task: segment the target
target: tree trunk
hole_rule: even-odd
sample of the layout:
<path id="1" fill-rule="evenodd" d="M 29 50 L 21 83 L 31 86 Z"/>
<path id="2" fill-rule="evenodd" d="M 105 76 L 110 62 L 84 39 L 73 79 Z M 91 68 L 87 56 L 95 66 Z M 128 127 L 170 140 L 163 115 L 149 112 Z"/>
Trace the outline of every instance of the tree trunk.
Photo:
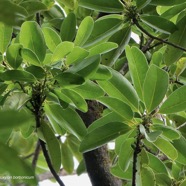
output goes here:
<path id="1" fill-rule="evenodd" d="M 92 185 L 93 186 L 121 186 L 122 184 L 121 180 L 120 180 L 112 175 L 109 170 L 110 170 L 110 159 L 108 153 L 107 146 L 103 146 L 99 148 L 85 153 L 83 154 L 86 166 L 87 172 L 90 178 Z M 93 122 L 100 117 L 100 114 L 101 112 L 99 108 L 100 108 L 100 104 L 94 101 L 89 101 L 88 103 L 89 109 L 87 113 L 85 113 L 79 112 L 79 114 L 83 120 L 86 126 L 86 127 L 90 126 L 92 122 Z"/>

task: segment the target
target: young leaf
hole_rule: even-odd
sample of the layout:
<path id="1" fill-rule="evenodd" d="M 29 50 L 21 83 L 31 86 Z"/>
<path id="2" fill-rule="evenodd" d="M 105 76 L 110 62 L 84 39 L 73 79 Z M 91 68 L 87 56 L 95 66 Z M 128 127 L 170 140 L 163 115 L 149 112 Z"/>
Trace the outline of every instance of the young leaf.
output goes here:
<path id="1" fill-rule="evenodd" d="M 130 129 L 131 128 L 127 125 L 123 123 L 117 122 L 112 122 L 105 124 L 105 125 L 98 128 L 92 131 L 85 136 L 81 143 L 80 148 L 80 152 L 86 152 L 92 150 L 101 146 L 110 141 L 114 139 L 120 135 L 125 133 L 129 131 Z"/>
<path id="2" fill-rule="evenodd" d="M 52 59 L 52 62 L 56 62 L 62 59 L 72 51 L 74 47 L 74 44 L 71 42 L 66 41 L 61 43 L 55 48 L 51 61 Z"/>
<path id="3" fill-rule="evenodd" d="M 158 67 L 152 64 L 147 72 L 147 74 L 144 83 L 143 91 L 144 93 L 144 100 L 146 108 L 148 113 L 152 112 L 161 102 L 163 99 L 167 91 L 168 85 L 168 74 L 164 71 Z"/>
<path id="4" fill-rule="evenodd" d="M 186 16 L 185 16 L 180 20 L 178 21 L 176 25 L 178 29 L 177 31 L 170 35 L 169 39 L 168 41 L 177 45 L 181 47 L 182 47 L 186 48 L 186 42 L 184 38 L 186 37 Z M 170 65 L 177 61 L 181 56 L 182 56 L 183 52 L 182 50 L 176 48 L 169 45 L 168 45 L 166 50 L 164 54 L 164 58 L 166 65 Z"/>
<path id="5" fill-rule="evenodd" d="M 158 138 L 155 142 L 152 143 L 161 151 L 169 158 L 172 160 L 175 160 L 178 156 L 177 150 L 176 149 L 171 143 L 166 140 L 162 138 Z"/>
<path id="6" fill-rule="evenodd" d="M 151 27 L 157 30 L 158 31 L 159 31 L 166 34 L 170 34 L 176 31 L 177 29 L 176 25 L 172 22 L 164 18 L 159 16 L 149 15 L 148 16 L 144 15 L 142 16 L 141 17 L 142 21 Z"/>
<path id="7" fill-rule="evenodd" d="M 46 142 L 48 149 L 47 147 L 50 157 L 53 167 L 57 173 L 60 169 L 61 163 L 61 158 L 60 153 L 61 153 L 60 149 L 60 145 L 59 142 L 54 133 L 51 129 L 46 123 L 42 122 L 41 127 L 40 125 L 40 129 L 43 135 Z"/>
<path id="8" fill-rule="evenodd" d="M 7 71 L 6 71 L 0 75 L 0 78 L 5 81 L 20 81 L 31 82 L 35 82 L 36 80 L 36 78 L 30 73 L 25 71 L 19 70 L 9 70 Z"/>
<path id="9" fill-rule="evenodd" d="M 89 16 L 85 18 L 84 19 L 81 23 L 77 32 L 77 33 L 74 43 L 77 46 L 83 46 L 84 44 L 88 39 L 90 35 L 91 34 L 94 27 L 94 22 L 92 18 L 92 17 Z"/>
<path id="10" fill-rule="evenodd" d="M 119 13 L 123 11 L 124 9 L 123 5 L 122 4 L 119 0 L 108 0 L 110 1 L 104 0 L 101 1 L 97 0 L 80 0 L 79 3 L 79 5 L 86 8 L 91 9 L 102 12 L 113 13 Z"/>
<path id="11" fill-rule="evenodd" d="M 17 69 L 21 64 L 23 59 L 22 58 L 20 55 L 20 51 L 22 47 L 20 44 L 16 43 L 17 44 L 13 44 L 8 47 L 6 54 L 7 60 L 10 66 L 14 68 L 15 69 Z"/>
<path id="12" fill-rule="evenodd" d="M 7 47 L 10 42 L 12 35 L 13 30 L 12 27 L 7 25 L 2 22 L 0 22 L 0 42 L 1 40 L 0 45 L 0 53 L 3 54 L 4 54 L 4 53 L 7 49 Z"/>
<path id="13" fill-rule="evenodd" d="M 60 37 L 57 33 L 56 31 L 51 28 L 47 27 L 46 27 L 42 28 L 42 29 L 46 43 L 47 47 L 49 48 L 51 52 L 54 52 L 57 46 L 62 42 Z"/>
<path id="14" fill-rule="evenodd" d="M 63 20 L 60 30 L 60 34 L 62 41 L 73 41 L 74 38 L 76 33 L 76 18 L 75 14 L 71 12 L 71 14 L 70 12 L 64 20 Z"/>
<path id="15" fill-rule="evenodd" d="M 46 48 L 43 34 L 40 27 L 36 22 L 32 21 L 27 21 L 23 23 L 21 27 L 19 41 L 20 39 L 20 43 L 24 46 L 22 47 L 27 48 L 33 51 L 41 62 L 44 60 L 46 52 Z"/>
<path id="16" fill-rule="evenodd" d="M 163 104 L 160 108 L 159 112 L 162 113 L 166 114 L 170 113 L 174 113 L 178 112 L 183 111 L 186 109 L 186 95 L 185 97 L 186 91 L 186 86 L 183 86 L 179 88 L 172 93 Z"/>
<path id="17" fill-rule="evenodd" d="M 138 97 L 135 90 L 128 80 L 123 76 L 121 74 L 114 70 L 110 69 L 110 70 L 112 74 L 112 78 L 107 81 L 98 81 L 98 83 L 105 91 L 109 96 L 119 99 L 122 101 L 127 103 L 132 109 L 137 110 L 138 110 Z"/>
<path id="18" fill-rule="evenodd" d="M 127 105 L 127 104 L 120 100 L 116 98 L 108 97 L 100 97 L 102 98 L 98 98 L 97 100 L 108 107 L 110 109 L 114 111 L 121 116 L 126 120 L 131 120 L 133 117 L 133 112 L 130 107 L 130 106 Z"/>
<path id="19" fill-rule="evenodd" d="M 131 47 L 131 49 L 128 45 L 125 50 L 128 61 L 130 72 L 134 86 L 137 92 L 140 99 L 143 100 L 143 88 L 144 80 L 146 76 L 146 74 L 148 70 L 148 65 L 147 60 L 144 54 L 136 47 Z"/>

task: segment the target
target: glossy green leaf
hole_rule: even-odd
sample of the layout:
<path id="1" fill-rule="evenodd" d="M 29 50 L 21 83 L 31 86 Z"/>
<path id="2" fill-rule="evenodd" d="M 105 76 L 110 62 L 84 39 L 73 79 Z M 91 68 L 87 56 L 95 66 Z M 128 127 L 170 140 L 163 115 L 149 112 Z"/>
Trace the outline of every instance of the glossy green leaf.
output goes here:
<path id="1" fill-rule="evenodd" d="M 86 152 L 92 150 L 101 146 L 110 141 L 114 139 L 120 135 L 125 133 L 129 131 L 130 129 L 131 128 L 127 125 L 123 123 L 117 122 L 112 122 L 105 124 L 105 125 L 98 128 L 92 131 L 85 136 L 81 143 L 80 147 L 80 151 L 82 152 Z"/>
<path id="2" fill-rule="evenodd" d="M 176 31 L 177 29 L 176 25 L 172 22 L 164 18 L 159 16 L 149 15 L 148 16 L 144 15 L 145 16 L 141 16 L 142 21 L 151 27 L 163 33 L 170 34 Z"/>
<path id="3" fill-rule="evenodd" d="M 16 176 L 18 176 L 23 178 L 23 176 L 29 177 L 31 179 L 23 179 L 20 181 L 24 181 L 25 184 L 33 185 L 37 185 L 37 181 L 35 175 L 35 174 L 31 167 L 19 157 L 18 156 L 17 152 L 8 146 L 0 142 L 0 146 L 1 146 L 0 150 L 1 156 L 0 158 L 1 170 L 3 169 L 4 173 L 5 171 L 7 172 L 12 176 L 18 177 Z M 16 165 L 16 169 L 15 167 Z"/>
<path id="4" fill-rule="evenodd" d="M 163 99 L 167 91 L 168 85 L 168 75 L 165 71 L 154 65 L 151 65 L 147 73 L 144 83 L 143 92 L 144 90 L 144 100 L 146 108 L 148 113 L 152 112 L 161 102 Z"/>
<path id="5" fill-rule="evenodd" d="M 89 57 L 94 55 L 107 53 L 108 52 L 118 47 L 119 46 L 115 43 L 111 42 L 104 42 L 106 43 L 102 43 L 97 45 L 93 47 L 89 50 L 90 54 L 89 52 Z"/>
<path id="6" fill-rule="evenodd" d="M 49 48 L 51 52 L 54 52 L 57 46 L 62 42 L 60 37 L 56 31 L 49 27 L 46 27 L 42 28 L 42 29 L 46 43 L 47 47 Z"/>
<path id="7" fill-rule="evenodd" d="M 10 71 L 5 71 L 5 72 L 1 74 L 0 78 L 4 80 L 5 81 L 20 81 L 31 82 L 35 82 L 36 80 L 36 78 L 30 73 L 25 71 L 19 70 L 8 70 Z"/>
<path id="8" fill-rule="evenodd" d="M 109 68 L 104 65 L 102 65 L 100 64 L 96 72 L 93 76 L 92 78 L 91 76 L 91 79 L 96 80 L 107 80 L 111 78 L 112 77 L 112 73 L 110 72 Z"/>
<path id="9" fill-rule="evenodd" d="M 172 184 L 172 180 L 170 178 L 167 174 L 166 174 L 159 173 L 155 174 L 157 184 L 159 185 L 163 185 L 161 186 L 166 185 L 171 185 Z"/>
<path id="10" fill-rule="evenodd" d="M 54 51 L 53 55 L 51 60 L 53 61 L 51 62 L 56 62 L 60 60 L 61 60 L 73 50 L 74 46 L 75 45 L 71 42 L 66 41 L 61 43 L 56 47 L 56 49 Z"/>
<path id="11" fill-rule="evenodd" d="M 74 168 L 74 164 L 73 155 L 71 151 L 67 145 L 66 143 L 61 143 L 61 159 L 63 167 L 64 171 L 65 170 L 70 174 L 73 172 Z"/>
<path id="12" fill-rule="evenodd" d="M 22 47 L 27 48 L 31 50 L 35 53 L 38 58 L 41 62 L 44 60 L 46 52 L 46 49 L 44 37 L 40 27 L 36 22 L 32 21 L 27 21 L 23 23 L 21 27 L 19 41 L 20 39 L 20 43 L 24 46 Z"/>
<path id="13" fill-rule="evenodd" d="M 75 0 L 57 0 L 57 1 L 63 8 L 64 4 L 65 6 L 71 9 L 74 9 L 75 4 Z"/>
<path id="14" fill-rule="evenodd" d="M 158 138 L 155 142 L 152 143 L 161 151 L 169 158 L 172 160 L 175 160 L 178 156 L 177 150 L 176 149 L 171 143 L 166 140 L 162 138 Z"/>
<path id="15" fill-rule="evenodd" d="M 73 41 L 74 38 L 76 33 L 76 18 L 75 14 L 71 12 L 71 14 L 70 12 L 64 20 L 63 20 L 60 30 L 60 34 L 62 41 Z"/>
<path id="16" fill-rule="evenodd" d="M 6 51 L 11 39 L 13 30 L 12 27 L 5 24 L 1 22 L 0 23 L 0 42 L 1 40 L 0 45 L 0 53 L 3 54 L 4 54 L 5 50 Z"/>
<path id="17" fill-rule="evenodd" d="M 180 137 L 180 133 L 172 127 L 167 126 L 159 124 L 153 124 L 152 126 L 153 130 L 161 131 L 163 132 L 163 136 L 164 136 L 171 140 L 179 139 Z"/>
<path id="18" fill-rule="evenodd" d="M 46 11 L 47 10 L 47 6 L 41 2 L 39 2 L 32 0 L 27 0 L 29 1 L 24 1 L 19 4 L 21 6 L 27 11 L 29 15 L 33 15 L 37 13 L 38 12 L 42 11 Z"/>
<path id="19" fill-rule="evenodd" d="M 36 65 L 37 66 L 41 66 L 41 63 L 39 59 L 33 51 L 29 49 L 24 48 L 24 49 L 21 50 L 21 55 L 24 61 L 28 63 L 29 64 Z"/>
<path id="20" fill-rule="evenodd" d="M 180 186 L 186 186 L 186 179 L 185 179 L 181 182 Z"/>
<path id="21" fill-rule="evenodd" d="M 80 85 L 84 83 L 85 81 L 83 77 L 77 74 L 76 74 L 69 72 L 66 72 L 59 74 L 56 76 L 55 77 L 55 78 L 58 82 L 63 88 L 66 87 L 72 87 Z"/>
<path id="22" fill-rule="evenodd" d="M 177 45 L 181 47 L 186 48 L 186 42 L 184 38 L 186 37 L 186 17 L 183 17 L 182 19 L 178 21 L 176 25 L 178 29 L 177 31 L 170 35 L 168 41 Z M 183 52 L 182 50 L 176 48 L 169 45 L 168 45 L 166 50 L 164 54 L 164 58 L 166 65 L 170 65 L 177 61 L 181 56 L 182 56 Z"/>
<path id="23" fill-rule="evenodd" d="M 70 54 L 67 55 L 65 63 L 68 65 L 70 65 L 74 63 L 78 63 L 80 62 L 88 56 L 89 52 L 86 50 L 80 47 L 76 46 L 75 46 Z"/>
<path id="24" fill-rule="evenodd" d="M 64 128 L 68 131 L 73 134 L 80 139 L 81 139 L 86 135 L 87 131 L 85 126 L 82 120 L 78 114 L 73 110 L 71 108 L 63 109 L 60 105 L 56 104 L 47 104 L 46 102 L 45 106 L 51 114 L 56 121 Z"/>
<path id="25" fill-rule="evenodd" d="M 133 117 L 133 112 L 130 107 L 130 106 L 127 105 L 127 104 L 120 100 L 116 98 L 108 97 L 100 97 L 102 98 L 98 98 L 97 100 L 106 106 L 110 109 L 114 111 L 121 116 L 126 120 L 131 120 Z"/>
<path id="26" fill-rule="evenodd" d="M 142 167 L 140 171 L 140 178 L 141 178 L 140 182 L 141 186 L 151 185 L 152 186 L 156 186 L 155 175 L 151 168 L 150 168 L 146 166 L 144 167 Z"/>
<path id="27" fill-rule="evenodd" d="M 10 109 L 8 110 L 0 110 L 0 116 L 1 120 L 0 127 L 1 130 L 4 130 L 12 128 L 12 129 L 21 125 L 26 124 L 24 123 L 28 121 L 32 118 L 31 115 L 21 110 L 22 111 L 19 111 Z"/>
<path id="28" fill-rule="evenodd" d="M 158 112 L 166 114 L 170 113 L 174 113 L 178 112 L 183 111 L 186 109 L 186 96 L 185 98 L 186 90 L 186 86 L 183 86 L 181 87 L 176 90 L 170 95 L 169 96 L 167 99 L 160 108 L 160 111 Z"/>
<path id="29" fill-rule="evenodd" d="M 134 138 L 129 138 L 125 140 L 122 145 L 120 151 L 118 161 L 119 165 L 124 172 L 127 170 L 130 164 L 130 162 L 134 152 L 134 149 L 132 148 L 132 144 L 134 144 L 135 140 Z"/>
<path id="30" fill-rule="evenodd" d="M 46 123 L 42 122 L 42 125 L 41 123 L 40 129 L 43 135 L 47 145 L 49 154 L 52 164 L 52 165 L 56 172 L 58 172 L 60 170 L 61 162 L 61 158 L 60 153 L 61 153 L 60 149 L 60 145 L 59 142 L 54 133 L 51 129 Z"/>
<path id="31" fill-rule="evenodd" d="M 79 94 L 75 91 L 71 89 L 62 89 L 61 92 L 67 96 L 75 106 L 75 107 L 83 112 L 87 112 L 88 111 L 88 107 L 86 102 L 80 94 Z"/>
<path id="32" fill-rule="evenodd" d="M 172 5 L 185 3 L 185 1 L 183 0 L 175 0 L 177 1 L 173 0 L 166 1 L 164 0 L 151 0 L 151 4 L 154 5 L 158 5 L 162 6 L 160 5 L 165 6 L 171 6 Z"/>
<path id="33" fill-rule="evenodd" d="M 136 47 L 131 47 L 131 49 L 128 45 L 125 50 L 128 61 L 130 72 L 134 86 L 137 92 L 140 99 L 143 100 L 143 86 L 147 71 L 148 71 L 148 65 L 147 60 L 145 56 L 141 51 L 141 50 Z"/>
<path id="34" fill-rule="evenodd" d="M 74 64 L 71 68 L 69 68 L 68 72 L 69 72 L 80 75 L 81 76 L 85 78 L 89 78 L 90 77 L 97 71 L 100 61 L 101 60 L 100 55 L 95 55 L 97 56 L 94 56 L 87 58 L 83 60 L 79 63 Z"/>
<path id="35" fill-rule="evenodd" d="M 46 74 L 43 68 L 36 66 L 32 65 L 28 67 L 26 69 L 24 69 L 34 75 L 37 79 L 41 79 L 45 78 Z"/>
<path id="36" fill-rule="evenodd" d="M 80 6 L 90 9 L 102 12 L 113 13 L 118 13 L 122 12 L 124 8 L 122 4 L 119 0 L 108 0 L 110 1 L 104 0 L 101 1 L 97 0 L 80 0 L 79 3 Z"/>
<path id="37" fill-rule="evenodd" d="M 85 44 L 85 45 L 83 46 L 88 47 L 99 42 L 108 37 L 112 35 L 118 31 L 122 29 L 123 25 L 122 24 L 122 20 L 117 18 L 113 18 L 108 16 L 109 17 L 103 16 L 106 18 L 99 18 L 99 19 L 95 21 L 93 30 L 89 38 Z"/>
<path id="38" fill-rule="evenodd" d="M 15 69 L 16 69 L 21 65 L 22 61 L 22 57 L 20 55 L 20 51 L 22 47 L 21 45 L 17 43 L 18 44 L 13 44 L 9 46 L 6 53 L 6 57 L 9 64 L 9 65 Z"/>
<path id="39" fill-rule="evenodd" d="M 115 122 L 123 122 L 123 118 L 119 115 L 114 112 L 110 112 L 110 113 L 98 119 L 91 124 L 88 128 L 88 133 L 92 132 L 94 130 L 110 122 L 110 121 Z"/>
<path id="40" fill-rule="evenodd" d="M 147 6 L 151 1 L 152 0 L 136 0 L 136 4 L 138 9 L 141 9 Z"/>
<path id="41" fill-rule="evenodd" d="M 8 25 L 16 26 L 20 26 L 22 22 L 23 21 L 24 21 L 27 15 L 28 15 L 25 9 L 19 6 L 14 3 L 10 2 L 12 1 L 5 0 L 1 0 L 0 3 L 0 22 L 2 22 Z"/>
<path id="42" fill-rule="evenodd" d="M 94 27 L 94 22 L 92 18 L 92 17 L 89 16 L 85 18 L 84 19 L 81 23 L 77 32 L 76 38 L 75 39 L 74 44 L 78 46 L 83 46 L 88 39 L 90 35 L 91 34 Z"/>
<path id="43" fill-rule="evenodd" d="M 98 83 L 105 91 L 109 96 L 119 99 L 122 101 L 126 102 L 132 109 L 137 110 L 138 110 L 138 97 L 135 90 L 128 80 L 126 78 L 116 71 L 110 69 L 110 70 L 112 73 L 112 78 L 107 81 L 98 81 Z"/>
<path id="44" fill-rule="evenodd" d="M 89 81 L 87 81 L 82 85 L 78 86 L 72 89 L 75 91 L 79 94 L 85 99 L 95 99 L 104 95 L 104 92 L 97 84 L 93 82 L 88 80 Z"/>

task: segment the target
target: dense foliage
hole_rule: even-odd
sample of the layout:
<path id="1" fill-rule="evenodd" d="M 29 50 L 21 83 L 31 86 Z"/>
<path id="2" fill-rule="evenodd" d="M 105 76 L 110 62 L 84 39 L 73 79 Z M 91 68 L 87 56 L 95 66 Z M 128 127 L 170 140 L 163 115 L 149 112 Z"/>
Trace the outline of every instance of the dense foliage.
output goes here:
<path id="1" fill-rule="evenodd" d="M 111 161 L 110 172 L 123 181 L 123 185 L 154 186 L 186 186 L 186 180 L 186 80 L 186 4 L 185 0 L 74 0 L 0 0 L 0 132 L 0 183 L 6 185 L 10 184 L 25 183 L 29 185 L 38 185 L 37 175 L 50 170 L 59 184 L 64 185 L 57 175 L 61 168 L 70 174 L 74 171 L 74 157 L 78 160 L 79 166 L 76 172 L 80 174 L 86 171 L 82 153 L 90 151 L 110 142 L 115 144 L 115 149 L 108 149 Z M 101 116 L 87 128 L 79 113 L 86 113 L 89 109 L 89 102 L 97 104 L 96 111 Z M 20 176 L 20 179 L 3 179 L 3 176 Z M 24 176 L 30 177 L 34 176 L 34 179 L 24 179 Z"/>

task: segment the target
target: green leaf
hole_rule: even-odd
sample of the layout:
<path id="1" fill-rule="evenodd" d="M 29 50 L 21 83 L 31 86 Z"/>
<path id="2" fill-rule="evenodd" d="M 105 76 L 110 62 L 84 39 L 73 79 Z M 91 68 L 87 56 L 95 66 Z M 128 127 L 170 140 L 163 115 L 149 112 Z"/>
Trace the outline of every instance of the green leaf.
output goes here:
<path id="1" fill-rule="evenodd" d="M 93 76 L 93 77 L 90 78 L 93 80 L 107 80 L 111 78 L 112 76 L 112 74 L 107 66 L 103 65 L 100 64 L 96 72 Z"/>
<path id="2" fill-rule="evenodd" d="M 143 100 L 143 86 L 147 71 L 148 71 L 148 65 L 147 60 L 145 56 L 141 51 L 141 50 L 136 47 L 131 47 L 131 49 L 128 45 L 125 50 L 128 61 L 130 72 L 134 86 L 137 92 L 140 99 Z"/>
<path id="3" fill-rule="evenodd" d="M 37 79 L 43 79 L 46 75 L 46 74 L 43 68 L 36 66 L 32 65 L 28 67 L 26 69 L 24 69 L 34 75 Z"/>
<path id="4" fill-rule="evenodd" d="M 34 172 L 30 166 L 20 158 L 18 156 L 17 152 L 11 148 L 4 144 L 0 142 L 0 151 L 1 155 L 0 159 L 1 169 L 2 170 L 5 172 L 7 172 L 12 176 L 18 177 L 16 176 L 23 177 L 28 177 L 31 179 L 23 179 L 20 181 L 24 181 L 25 184 L 33 185 L 37 185 L 37 181 Z"/>
<path id="5" fill-rule="evenodd" d="M 28 49 L 25 49 L 25 48 L 21 50 L 21 55 L 24 60 L 25 61 L 30 64 L 38 66 L 41 66 L 41 62 L 40 61 L 36 55 L 32 50 Z"/>
<path id="6" fill-rule="evenodd" d="M 119 122 L 112 122 L 105 124 L 105 125 L 98 128 L 92 131 L 85 136 L 81 143 L 80 148 L 80 152 L 86 152 L 92 150 L 101 146 L 110 141 L 114 139 L 120 135 L 125 133 L 129 131 L 130 129 L 131 128 L 127 125 L 123 123 Z"/>
<path id="7" fill-rule="evenodd" d="M 60 145 L 59 142 L 54 133 L 51 129 L 46 123 L 42 122 L 40 128 L 41 131 L 43 135 L 46 142 L 48 148 L 47 148 L 49 153 L 53 168 L 54 168 L 57 173 L 60 169 L 61 165 L 61 158 L 60 153 L 61 153 L 60 149 Z"/>
<path id="8" fill-rule="evenodd" d="M 97 45 L 93 47 L 89 50 L 90 54 L 89 52 L 89 57 L 92 56 L 99 54 L 103 54 L 108 52 L 118 47 L 119 46 L 115 43 L 111 42 L 104 42 L 106 43 L 102 43 Z"/>
<path id="9" fill-rule="evenodd" d="M 147 15 L 143 15 L 142 17 L 141 15 L 141 20 L 149 26 L 155 29 L 156 30 L 166 34 L 170 34 L 176 31 L 177 29 L 176 25 L 172 22 L 164 18 L 159 16 L 149 15 L 145 16 Z"/>
<path id="10" fill-rule="evenodd" d="M 181 47 L 186 48 L 186 42 L 184 38 L 186 37 L 186 18 L 185 16 L 180 20 L 178 21 L 176 25 L 178 29 L 177 31 L 170 35 L 168 41 L 177 45 Z M 170 65 L 177 61 L 181 56 L 182 56 L 183 52 L 182 50 L 176 48 L 169 45 L 168 45 L 164 54 L 164 58 L 166 65 Z"/>
<path id="11" fill-rule="evenodd" d="M 80 75 L 81 76 L 88 79 L 90 77 L 97 71 L 101 58 L 100 55 L 95 55 L 97 56 L 94 56 L 87 58 L 83 60 L 79 63 L 74 64 L 71 68 L 69 68 L 68 72 L 69 72 Z"/>
<path id="12" fill-rule="evenodd" d="M 174 161 L 178 156 L 177 150 L 176 149 L 171 143 L 166 140 L 162 138 L 158 138 L 155 142 L 152 143 L 161 151 L 169 158 Z"/>
<path id="13" fill-rule="evenodd" d="M 60 34 L 62 41 L 73 41 L 74 38 L 76 33 L 76 18 L 75 14 L 71 12 L 71 14 L 70 12 L 64 20 L 63 20 L 60 30 Z"/>
<path id="14" fill-rule="evenodd" d="M 89 38 L 85 44 L 84 43 L 84 47 L 88 47 L 99 42 L 105 40 L 103 39 L 107 38 L 112 35 L 118 31 L 122 29 L 123 25 L 122 25 L 123 23 L 121 19 L 110 17 L 104 16 L 104 18 L 99 18 L 99 19 L 95 21 L 93 30 Z"/>
<path id="15" fill-rule="evenodd" d="M 134 150 L 131 145 L 134 144 L 135 140 L 134 138 L 129 138 L 125 140 L 122 145 L 120 149 L 119 157 L 118 159 L 118 163 L 122 170 L 125 172 L 128 168 L 130 164 L 130 162 L 134 152 Z"/>
<path id="16" fill-rule="evenodd" d="M 97 100 L 108 107 L 110 109 L 114 111 L 121 116 L 126 120 L 132 120 L 133 116 L 133 112 L 130 107 L 130 106 L 127 105 L 127 104 L 120 100 L 116 98 L 108 97 L 100 97 L 102 98 L 98 98 Z"/>
<path id="17" fill-rule="evenodd" d="M 183 111 L 186 109 L 186 96 L 185 98 L 186 90 L 186 86 L 183 86 L 181 87 L 176 90 L 170 95 L 169 96 L 167 99 L 160 108 L 159 112 L 162 113 L 166 114 L 170 113 L 174 113 L 178 112 Z"/>
<path id="18" fill-rule="evenodd" d="M 25 9 L 19 6 L 14 3 L 10 2 L 12 1 L 5 0 L 1 0 L 0 3 L 0 22 L 2 22 L 8 25 L 16 26 L 20 26 L 21 24 L 25 19 L 28 14 L 27 13 Z"/>
<path id="19" fill-rule="evenodd" d="M 142 9 L 148 5 L 151 1 L 152 0 L 136 0 L 136 4 L 138 9 Z"/>
<path id="20" fill-rule="evenodd" d="M 19 41 L 20 39 L 20 43 L 24 46 L 22 47 L 27 48 L 29 49 L 36 54 L 36 55 L 41 62 L 44 60 L 46 52 L 46 48 L 43 34 L 40 27 L 36 22 L 32 21 L 27 21 L 23 23 L 21 27 Z"/>
<path id="21" fill-rule="evenodd" d="M 22 111 L 19 111 L 10 109 L 8 110 L 0 110 L 0 116 L 1 120 L 0 127 L 1 130 L 4 130 L 12 128 L 12 129 L 21 125 L 25 124 L 25 122 L 28 122 L 32 117 L 31 115 L 21 110 Z"/>
<path id="22" fill-rule="evenodd" d="M 54 51 L 53 55 L 51 60 L 53 61 L 51 62 L 56 62 L 60 60 L 61 60 L 73 50 L 74 46 L 75 45 L 71 42 L 66 41 L 61 43 L 56 47 L 56 49 Z"/>
<path id="23" fill-rule="evenodd" d="M 10 71 L 6 71 L 0 75 L 0 78 L 4 80 L 5 81 L 20 81 L 31 82 L 35 82 L 36 80 L 36 78 L 30 73 L 25 71 L 19 70 L 8 70 Z"/>
<path id="24" fill-rule="evenodd" d="M 15 69 L 17 69 L 21 64 L 23 60 L 21 56 L 20 55 L 20 51 L 22 47 L 20 44 L 16 43 L 17 44 L 13 44 L 8 47 L 6 54 L 7 60 L 10 66 L 14 68 Z"/>
<path id="25" fill-rule="evenodd" d="M 119 99 L 122 101 L 126 102 L 132 109 L 137 110 L 138 110 L 138 97 L 135 91 L 135 90 L 128 80 L 118 72 L 114 70 L 110 69 L 110 70 L 112 73 L 112 78 L 107 81 L 98 81 L 98 83 L 105 91 L 109 96 Z"/>
<path id="26" fill-rule="evenodd" d="M 63 167 L 64 171 L 65 170 L 70 174 L 73 172 L 74 168 L 74 164 L 73 155 L 71 151 L 67 145 L 66 143 L 61 143 L 61 159 Z"/>
<path id="27" fill-rule="evenodd" d="M 169 6 L 179 4 L 185 3 L 185 1 L 183 0 L 175 0 L 177 1 L 173 0 L 166 1 L 164 0 L 151 0 L 151 3 L 149 4 L 156 5 L 162 6 L 160 5 L 165 6 Z"/>
<path id="28" fill-rule="evenodd" d="M 119 0 L 108 0 L 110 1 L 104 0 L 101 1 L 97 0 L 80 0 L 79 2 L 79 6 L 80 6 L 90 9 L 102 12 L 113 13 L 118 13 L 123 12 L 124 8 L 122 4 Z"/>
<path id="29" fill-rule="evenodd" d="M 1 40 L 0 45 L 0 53 L 3 54 L 5 53 L 3 52 L 7 52 L 6 51 L 11 39 L 13 30 L 12 27 L 5 24 L 1 22 L 0 21 L 0 42 Z M 1 21 L 1 18 L 0 20 Z"/>
<path id="30" fill-rule="evenodd" d="M 142 167 L 140 172 L 140 176 L 141 180 L 140 181 L 142 186 L 150 185 L 152 186 L 156 186 L 155 175 L 151 168 L 147 167 Z"/>
<path id="31" fill-rule="evenodd" d="M 72 102 L 75 106 L 75 107 L 83 112 L 87 112 L 88 111 L 88 107 L 86 102 L 81 95 L 75 92 L 74 90 L 70 89 L 62 89 L 61 92 L 67 96 Z"/>
<path id="32" fill-rule="evenodd" d="M 84 83 L 85 81 L 83 77 L 77 74 L 76 74 L 69 72 L 63 72 L 65 73 L 61 73 L 56 76 L 55 77 L 55 78 L 58 82 L 63 88 L 66 87 L 72 87 L 80 85 Z"/>
<path id="33" fill-rule="evenodd" d="M 37 13 L 38 12 L 42 11 L 47 10 L 47 6 L 44 4 L 43 3 L 32 0 L 26 0 L 28 1 L 24 1 L 19 4 L 21 6 L 27 11 L 29 15 L 33 15 Z"/>
<path id="34" fill-rule="evenodd" d="M 165 71 L 154 65 L 151 65 L 147 73 L 144 83 L 143 92 L 144 90 L 144 100 L 146 108 L 148 113 L 152 112 L 161 102 L 163 99 L 167 91 L 168 85 L 168 75 Z"/>
<path id="35" fill-rule="evenodd" d="M 180 186 L 186 186 L 186 179 L 185 179 L 181 182 Z"/>
<path id="36" fill-rule="evenodd" d="M 89 81 L 87 81 L 82 85 L 78 86 L 72 89 L 75 91 L 79 94 L 85 99 L 95 99 L 104 95 L 104 92 L 97 84 L 93 82 L 88 80 Z"/>
<path id="37" fill-rule="evenodd" d="M 65 63 L 68 65 L 70 65 L 74 63 L 78 63 L 80 62 L 88 56 L 89 52 L 86 50 L 80 47 L 76 46 L 75 46 L 70 54 L 67 55 Z"/>
<path id="38" fill-rule="evenodd" d="M 68 131 L 73 134 L 81 140 L 86 134 L 87 132 L 87 130 L 82 120 L 78 114 L 73 110 L 71 108 L 63 109 L 60 105 L 56 104 L 49 104 L 45 103 L 45 108 L 47 108 L 50 112 L 55 120 L 64 128 Z"/>
<path id="39" fill-rule="evenodd" d="M 57 1 L 63 8 L 64 5 L 70 9 L 74 9 L 75 4 L 75 0 L 57 0 Z"/>
<path id="40" fill-rule="evenodd" d="M 51 28 L 47 27 L 46 27 L 42 28 L 42 29 L 46 43 L 47 47 L 49 48 L 51 52 L 54 52 L 57 46 L 62 42 L 60 37 L 56 31 Z"/>
<path id="41" fill-rule="evenodd" d="M 84 18 L 80 25 L 78 30 L 77 33 L 74 43 L 77 46 L 83 46 L 88 39 L 90 35 L 91 34 L 94 27 L 94 22 L 92 18 L 93 17 L 87 16 L 88 17 Z"/>
<path id="42" fill-rule="evenodd" d="M 180 137 L 180 133 L 172 127 L 167 126 L 159 124 L 153 124 L 152 127 L 153 130 L 162 131 L 163 133 L 162 135 L 166 137 L 171 140 L 179 139 Z"/>

